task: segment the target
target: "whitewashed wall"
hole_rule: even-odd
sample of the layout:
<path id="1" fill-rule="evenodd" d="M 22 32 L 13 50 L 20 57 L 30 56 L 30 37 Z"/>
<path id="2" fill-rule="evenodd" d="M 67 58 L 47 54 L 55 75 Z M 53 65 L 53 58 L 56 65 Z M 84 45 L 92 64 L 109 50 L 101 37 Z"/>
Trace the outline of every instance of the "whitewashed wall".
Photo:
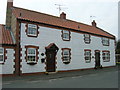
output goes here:
<path id="1" fill-rule="evenodd" d="M 91 36 L 91 43 L 89 44 L 85 44 L 84 42 L 84 38 L 83 34 L 72 32 L 71 33 L 71 40 L 69 41 L 63 41 L 61 35 L 61 30 L 45 27 L 40 26 L 39 31 L 40 32 L 37 38 L 31 37 L 27 37 L 25 30 L 26 29 L 25 25 L 27 24 L 23 23 L 21 25 L 21 39 L 22 55 L 21 60 L 22 58 L 21 66 L 22 64 L 22 69 L 21 67 L 22 73 L 28 73 L 41 72 L 45 72 L 45 64 L 43 63 L 41 63 L 41 57 L 42 59 L 41 53 L 45 53 L 45 47 L 49 45 L 51 43 L 55 43 L 59 48 L 59 50 L 57 54 L 57 71 L 64 70 L 82 69 L 87 68 L 94 68 L 95 64 L 95 60 L 93 57 L 90 63 L 85 63 L 84 56 L 84 49 L 91 49 L 92 51 L 92 56 L 94 56 L 95 52 L 93 51 L 98 50 L 100 50 L 101 56 L 101 63 L 103 67 L 107 66 L 111 66 L 115 65 L 115 55 L 114 40 L 110 40 L 110 46 L 103 46 L 101 41 L 101 37 Z M 25 59 L 25 46 L 28 45 L 32 45 L 39 46 L 39 59 L 37 64 L 35 65 L 31 65 L 27 64 L 27 63 Z M 61 53 L 62 52 L 61 48 L 71 48 L 71 60 L 70 64 L 64 65 L 61 59 Z M 102 50 L 109 50 L 111 55 L 110 62 L 103 62 L 102 55 Z"/>
<path id="2" fill-rule="evenodd" d="M 14 64 L 15 66 L 14 58 L 15 60 L 14 53 L 15 53 L 14 49 L 6 49 L 7 51 L 7 56 L 6 54 L 7 58 L 4 63 L 5 64 L 0 64 L 0 68 L 2 69 L 0 73 L 1 74 L 13 74 L 14 70 L 15 72 Z"/>

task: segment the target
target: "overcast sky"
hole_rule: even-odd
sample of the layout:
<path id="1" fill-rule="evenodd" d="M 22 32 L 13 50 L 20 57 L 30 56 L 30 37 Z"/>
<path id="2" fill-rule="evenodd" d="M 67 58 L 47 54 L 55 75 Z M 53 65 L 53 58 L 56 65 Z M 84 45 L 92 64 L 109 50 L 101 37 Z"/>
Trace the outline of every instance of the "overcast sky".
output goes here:
<path id="1" fill-rule="evenodd" d="M 118 38 L 118 1 L 120 0 L 13 0 L 14 2 L 14 6 L 19 7 L 20 7 L 36 11 L 52 15 L 57 16 L 59 16 L 59 10 L 57 8 L 58 6 L 54 4 L 59 4 L 64 6 L 61 6 L 62 10 L 61 12 L 64 11 L 67 15 L 67 19 L 68 19 L 80 22 L 91 25 L 91 23 L 92 19 L 95 19 L 97 23 L 97 26 L 114 35 Z M 6 8 L 7 0 L 0 0 L 0 24 L 5 24 L 6 12 Z M 91 17 L 89 16 L 93 16 L 93 18 L 89 18 Z"/>

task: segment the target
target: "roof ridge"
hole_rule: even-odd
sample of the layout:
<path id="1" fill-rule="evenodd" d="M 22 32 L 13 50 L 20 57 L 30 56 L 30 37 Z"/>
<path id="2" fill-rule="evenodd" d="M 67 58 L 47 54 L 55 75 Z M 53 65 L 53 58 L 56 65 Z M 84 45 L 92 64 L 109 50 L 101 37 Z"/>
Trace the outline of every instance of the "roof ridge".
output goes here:
<path id="1" fill-rule="evenodd" d="M 37 11 L 32 10 L 19 7 L 15 7 L 15 6 L 12 8 L 16 8 L 26 10 L 32 12 L 38 13 L 39 14 L 43 14 L 49 16 L 51 16 L 58 19 L 62 19 L 60 17 L 48 14 Z M 65 19 L 65 20 L 76 23 L 81 24 L 92 27 L 91 25 L 86 24 L 76 21 L 69 19 Z"/>
<path id="2" fill-rule="evenodd" d="M 19 7 L 15 7 L 15 6 L 12 8 L 16 8 L 26 10 L 28 11 L 37 13 L 46 15 L 58 18 L 60 17 L 56 16 L 44 13 L 32 10 Z"/>

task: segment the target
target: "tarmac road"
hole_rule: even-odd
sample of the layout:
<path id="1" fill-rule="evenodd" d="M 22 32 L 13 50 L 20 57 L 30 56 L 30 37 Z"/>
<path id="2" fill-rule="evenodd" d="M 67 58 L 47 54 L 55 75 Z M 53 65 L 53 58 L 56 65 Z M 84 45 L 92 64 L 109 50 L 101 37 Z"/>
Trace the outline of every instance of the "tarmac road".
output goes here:
<path id="1" fill-rule="evenodd" d="M 3 81 L 3 88 L 118 88 L 118 71 L 113 69 L 114 70 L 107 70 L 107 71 L 105 70 L 101 72 L 100 71 L 96 73 L 85 74 L 83 75 L 79 75 L 68 77 L 55 78 L 47 79 L 37 79 L 38 77 L 31 79 L 30 78 L 30 77 L 26 79 L 21 79 L 11 80 L 7 80 Z M 33 77 L 32 75 L 31 77 Z"/>

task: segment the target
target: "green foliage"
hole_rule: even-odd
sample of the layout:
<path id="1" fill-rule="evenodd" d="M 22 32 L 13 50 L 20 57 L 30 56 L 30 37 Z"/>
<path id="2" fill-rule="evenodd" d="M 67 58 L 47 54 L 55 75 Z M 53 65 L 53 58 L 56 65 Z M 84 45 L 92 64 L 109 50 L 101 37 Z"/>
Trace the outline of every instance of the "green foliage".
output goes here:
<path id="1" fill-rule="evenodd" d="M 120 54 L 120 40 L 117 41 L 116 50 L 116 54 Z"/>

